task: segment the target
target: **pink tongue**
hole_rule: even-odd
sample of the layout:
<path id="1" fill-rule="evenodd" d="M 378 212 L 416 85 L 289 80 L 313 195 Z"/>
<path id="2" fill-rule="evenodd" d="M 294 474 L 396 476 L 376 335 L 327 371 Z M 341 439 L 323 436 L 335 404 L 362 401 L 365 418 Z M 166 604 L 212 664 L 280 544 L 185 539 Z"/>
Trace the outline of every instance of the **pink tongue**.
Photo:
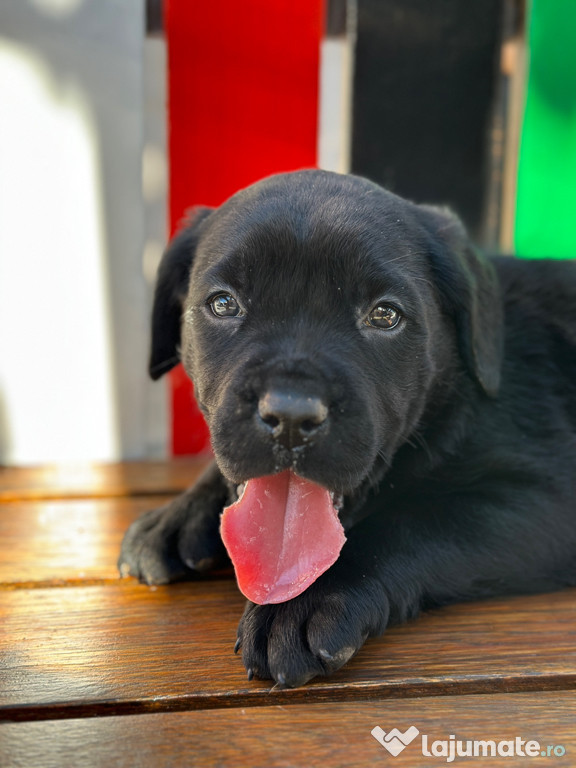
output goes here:
<path id="1" fill-rule="evenodd" d="M 221 536 L 234 566 L 239 587 L 243 594 L 252 601 L 260 604 L 284 602 L 300 594 L 335 562 L 346 539 L 329 493 L 326 489 L 287 470 L 279 474 L 254 479 L 247 482 L 243 495 L 237 502 L 224 509 L 221 520 Z"/>

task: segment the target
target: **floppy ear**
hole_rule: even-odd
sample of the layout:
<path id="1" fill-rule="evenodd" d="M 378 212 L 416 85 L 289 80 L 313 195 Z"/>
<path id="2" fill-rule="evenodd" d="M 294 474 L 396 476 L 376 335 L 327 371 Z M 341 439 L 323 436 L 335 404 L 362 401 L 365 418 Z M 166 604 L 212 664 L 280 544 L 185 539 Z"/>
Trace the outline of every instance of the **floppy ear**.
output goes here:
<path id="1" fill-rule="evenodd" d="M 436 284 L 440 291 L 444 308 L 453 318 L 456 324 L 460 353 L 468 370 L 486 393 L 491 396 L 496 396 L 500 382 L 503 345 L 503 309 L 499 281 L 494 265 L 473 247 L 461 222 L 450 210 L 428 206 L 419 206 L 434 237 L 431 262 Z"/>
<path id="2" fill-rule="evenodd" d="M 181 319 L 184 301 L 187 294 L 191 268 L 199 236 L 200 225 L 214 209 L 199 207 L 193 209 L 189 215 L 184 228 L 172 239 L 166 250 L 159 265 L 152 314 L 152 339 L 149 366 L 149 374 L 153 380 L 157 380 L 180 362 L 180 353 Z"/>

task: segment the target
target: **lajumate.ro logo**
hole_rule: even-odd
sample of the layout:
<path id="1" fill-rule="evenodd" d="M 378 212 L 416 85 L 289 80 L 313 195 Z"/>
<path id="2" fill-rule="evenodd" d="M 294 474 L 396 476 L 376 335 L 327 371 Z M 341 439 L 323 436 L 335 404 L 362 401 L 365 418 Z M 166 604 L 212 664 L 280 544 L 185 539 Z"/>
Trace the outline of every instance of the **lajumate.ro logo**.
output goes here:
<path id="1" fill-rule="evenodd" d="M 449 763 L 460 757 L 511 757 L 515 756 L 528 757 L 563 757 L 566 753 L 566 748 L 562 745 L 542 745 L 536 740 L 527 740 L 517 736 L 513 739 L 501 740 L 460 740 L 451 734 L 448 739 L 441 739 L 430 741 L 428 735 L 422 733 L 420 742 L 421 752 L 423 756 L 435 758 L 444 758 L 445 762 Z M 392 756 L 397 756 L 421 734 L 415 726 L 411 726 L 403 732 L 396 728 L 386 732 L 379 726 L 375 726 L 370 733 Z"/>

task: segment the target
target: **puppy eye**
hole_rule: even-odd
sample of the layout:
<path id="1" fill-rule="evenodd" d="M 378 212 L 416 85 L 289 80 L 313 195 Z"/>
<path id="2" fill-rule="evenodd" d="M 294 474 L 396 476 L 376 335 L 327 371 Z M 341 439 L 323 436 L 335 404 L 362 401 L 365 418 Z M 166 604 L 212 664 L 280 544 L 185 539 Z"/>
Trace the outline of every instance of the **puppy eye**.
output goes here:
<path id="1" fill-rule="evenodd" d="M 220 318 L 229 317 L 236 317 L 242 314 L 241 309 L 236 299 L 230 294 L 224 293 L 220 293 L 210 299 L 208 302 L 212 312 L 215 316 Z"/>
<path id="2" fill-rule="evenodd" d="M 365 325 L 385 330 L 389 330 L 395 328 L 399 323 L 402 317 L 400 311 L 391 305 L 379 304 L 375 307 L 374 307 L 366 317 L 364 321 Z"/>

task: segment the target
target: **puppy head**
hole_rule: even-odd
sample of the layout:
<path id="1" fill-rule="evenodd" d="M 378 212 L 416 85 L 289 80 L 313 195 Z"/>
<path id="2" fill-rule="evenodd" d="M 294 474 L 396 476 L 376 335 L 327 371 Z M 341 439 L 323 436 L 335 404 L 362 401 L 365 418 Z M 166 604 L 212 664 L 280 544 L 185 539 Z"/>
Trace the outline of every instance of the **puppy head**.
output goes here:
<path id="1" fill-rule="evenodd" d="M 471 377 L 486 396 L 497 393 L 500 363 L 501 313 L 497 282 L 490 264 L 474 252 L 460 223 L 449 212 L 408 203 L 366 180 L 316 170 L 273 176 L 238 193 L 216 211 L 203 210 L 171 244 L 160 267 L 154 308 L 151 374 L 156 378 L 181 359 L 195 386 L 196 396 L 209 424 L 216 458 L 225 476 L 236 483 L 289 468 L 337 493 L 348 493 L 359 487 L 379 460 L 386 466 L 443 394 L 463 375 Z"/>

